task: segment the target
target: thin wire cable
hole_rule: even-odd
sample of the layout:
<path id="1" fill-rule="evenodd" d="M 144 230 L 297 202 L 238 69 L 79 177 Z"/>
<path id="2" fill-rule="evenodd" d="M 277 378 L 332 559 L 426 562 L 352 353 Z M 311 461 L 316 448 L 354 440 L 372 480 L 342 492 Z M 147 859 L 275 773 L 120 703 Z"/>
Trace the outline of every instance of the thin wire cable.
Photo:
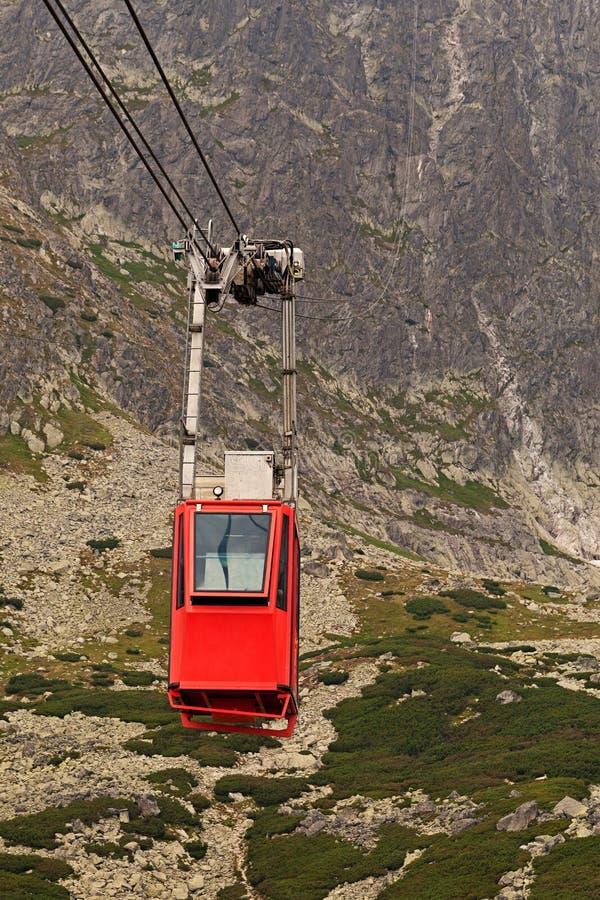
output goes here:
<path id="1" fill-rule="evenodd" d="M 296 316 L 300 318 L 310 319 L 316 321 L 326 322 L 331 321 L 347 321 L 347 317 L 321 317 L 304 314 L 296 312 Z M 268 306 L 256 302 L 255 306 L 262 309 L 281 314 L 281 309 L 276 307 Z"/>
<path id="2" fill-rule="evenodd" d="M 50 0 L 43 0 L 44 4 L 50 13 L 81 64 L 92 81 L 104 102 L 113 115 L 124 134 L 160 191 L 171 209 L 186 232 L 188 231 L 189 225 L 184 219 L 143 154 L 139 146 L 112 105 L 107 94 L 87 62 L 79 50 L 65 26 L 51 5 Z M 204 260 L 208 262 L 206 255 L 200 247 L 196 245 Z"/>
<path id="3" fill-rule="evenodd" d="M 97 58 L 76 25 L 74 21 L 60 0 L 55 0 L 56 5 L 66 20 L 74 34 L 87 54 L 92 63 L 96 68 L 103 80 L 110 93 L 142 142 L 146 150 L 180 203 L 196 227 L 199 233 L 209 248 L 212 255 L 216 255 L 214 247 L 212 246 L 203 230 L 197 224 L 193 213 L 167 173 L 131 114 L 130 114 Z"/>
<path id="4" fill-rule="evenodd" d="M 172 88 L 140 21 L 130 1 L 125 0 L 125 4 L 159 73 L 164 85 L 197 152 L 210 179 L 238 235 L 240 235 L 241 231 L 232 213 L 205 157 Z"/>

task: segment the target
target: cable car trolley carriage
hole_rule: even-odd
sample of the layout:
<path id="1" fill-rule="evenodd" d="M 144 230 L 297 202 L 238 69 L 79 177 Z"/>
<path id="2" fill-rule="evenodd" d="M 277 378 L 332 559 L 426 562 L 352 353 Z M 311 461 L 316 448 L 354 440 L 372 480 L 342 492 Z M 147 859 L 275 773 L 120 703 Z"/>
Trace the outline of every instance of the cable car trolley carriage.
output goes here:
<path id="1" fill-rule="evenodd" d="M 250 242 L 242 236 L 231 249 L 215 249 L 209 225 L 206 254 L 199 255 L 195 236 L 173 245 L 176 258 L 188 258 L 190 299 L 180 447 L 180 499 L 174 520 L 169 681 L 169 700 L 185 727 L 216 731 L 259 733 L 271 732 L 279 738 L 292 735 L 298 713 L 299 581 L 300 550 L 296 512 L 297 493 L 295 317 L 294 282 L 303 277 L 303 255 L 288 242 Z M 278 461 L 273 451 L 230 451 L 225 454 L 224 475 L 197 474 L 196 465 L 206 307 L 220 309 L 227 293 L 243 304 L 256 303 L 256 293 L 279 293 L 282 304 L 282 338 L 283 439 L 281 457 Z"/>

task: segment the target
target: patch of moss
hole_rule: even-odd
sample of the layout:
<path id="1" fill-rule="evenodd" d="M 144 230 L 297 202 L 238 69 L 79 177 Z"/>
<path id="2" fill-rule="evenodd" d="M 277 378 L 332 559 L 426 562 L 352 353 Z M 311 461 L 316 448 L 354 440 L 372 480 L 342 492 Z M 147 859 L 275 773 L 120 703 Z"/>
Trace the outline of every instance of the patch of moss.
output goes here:
<path id="1" fill-rule="evenodd" d="M 48 476 L 43 468 L 39 459 L 30 451 L 28 446 L 20 436 L 9 434 L 0 437 L 0 470 L 4 470 L 21 475 L 28 475 L 34 478 L 38 483 L 44 483 L 48 481 Z"/>
<path id="2" fill-rule="evenodd" d="M 158 729 L 146 732 L 139 738 L 132 739 L 125 744 L 126 749 L 148 756 L 157 755 L 171 757 L 186 755 L 198 761 L 201 765 L 229 767 L 236 765 L 238 753 L 249 752 L 257 752 L 261 746 L 275 747 L 280 746 L 279 742 L 269 736 L 236 734 L 228 735 L 221 734 L 216 735 L 183 728 L 178 721 L 172 721 L 173 715 L 171 714 L 169 723 Z"/>

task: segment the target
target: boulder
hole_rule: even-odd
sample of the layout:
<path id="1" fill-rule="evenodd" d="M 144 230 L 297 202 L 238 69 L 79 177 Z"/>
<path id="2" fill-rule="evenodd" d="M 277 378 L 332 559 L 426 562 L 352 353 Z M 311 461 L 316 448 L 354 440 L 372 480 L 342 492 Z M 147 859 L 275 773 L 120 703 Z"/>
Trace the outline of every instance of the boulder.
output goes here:
<path id="1" fill-rule="evenodd" d="M 534 801 L 529 801 L 522 804 L 516 809 L 514 813 L 505 816 L 498 821 L 496 827 L 498 831 L 507 831 L 511 832 L 525 830 L 536 818 L 539 812 L 538 804 Z"/>
<path id="2" fill-rule="evenodd" d="M 553 812 L 555 815 L 567 818 L 574 818 L 585 815 L 587 812 L 587 807 L 582 803 L 568 796 L 566 796 L 553 807 Z"/>
<path id="3" fill-rule="evenodd" d="M 521 702 L 523 697 L 514 691 L 510 690 L 506 690 L 499 693 L 496 697 L 496 702 L 503 704 L 508 704 L 514 702 Z"/>

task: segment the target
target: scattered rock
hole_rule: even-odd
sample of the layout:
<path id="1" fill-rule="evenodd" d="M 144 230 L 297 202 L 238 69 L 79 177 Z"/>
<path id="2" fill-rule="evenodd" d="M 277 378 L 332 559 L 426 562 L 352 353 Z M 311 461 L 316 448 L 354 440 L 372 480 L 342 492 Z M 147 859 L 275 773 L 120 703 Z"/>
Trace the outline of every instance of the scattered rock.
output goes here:
<path id="1" fill-rule="evenodd" d="M 145 818 L 148 817 L 156 817 L 160 815 L 160 809 L 153 795 L 149 794 L 141 794 L 136 799 L 140 815 Z"/>
<path id="2" fill-rule="evenodd" d="M 307 561 L 303 563 L 303 573 L 318 578 L 326 578 L 330 575 L 329 567 L 324 563 L 316 561 Z"/>
<path id="3" fill-rule="evenodd" d="M 506 690 L 499 693 L 496 697 L 496 701 L 502 704 L 508 704 L 514 702 L 521 702 L 523 697 L 514 691 L 510 690 Z"/>
<path id="4" fill-rule="evenodd" d="M 453 632 L 450 638 L 452 642 L 457 643 L 473 643 L 471 636 L 465 632 Z"/>
<path id="5" fill-rule="evenodd" d="M 496 827 L 498 831 L 507 831 L 511 832 L 525 830 L 536 818 L 539 813 L 539 809 L 536 801 L 528 801 L 517 808 L 514 813 L 505 816 L 498 821 Z"/>
<path id="6" fill-rule="evenodd" d="M 555 815 L 567 818 L 574 818 L 585 815 L 587 812 L 587 806 L 581 802 L 574 799 L 568 796 L 566 796 L 554 806 L 552 811 Z"/>

